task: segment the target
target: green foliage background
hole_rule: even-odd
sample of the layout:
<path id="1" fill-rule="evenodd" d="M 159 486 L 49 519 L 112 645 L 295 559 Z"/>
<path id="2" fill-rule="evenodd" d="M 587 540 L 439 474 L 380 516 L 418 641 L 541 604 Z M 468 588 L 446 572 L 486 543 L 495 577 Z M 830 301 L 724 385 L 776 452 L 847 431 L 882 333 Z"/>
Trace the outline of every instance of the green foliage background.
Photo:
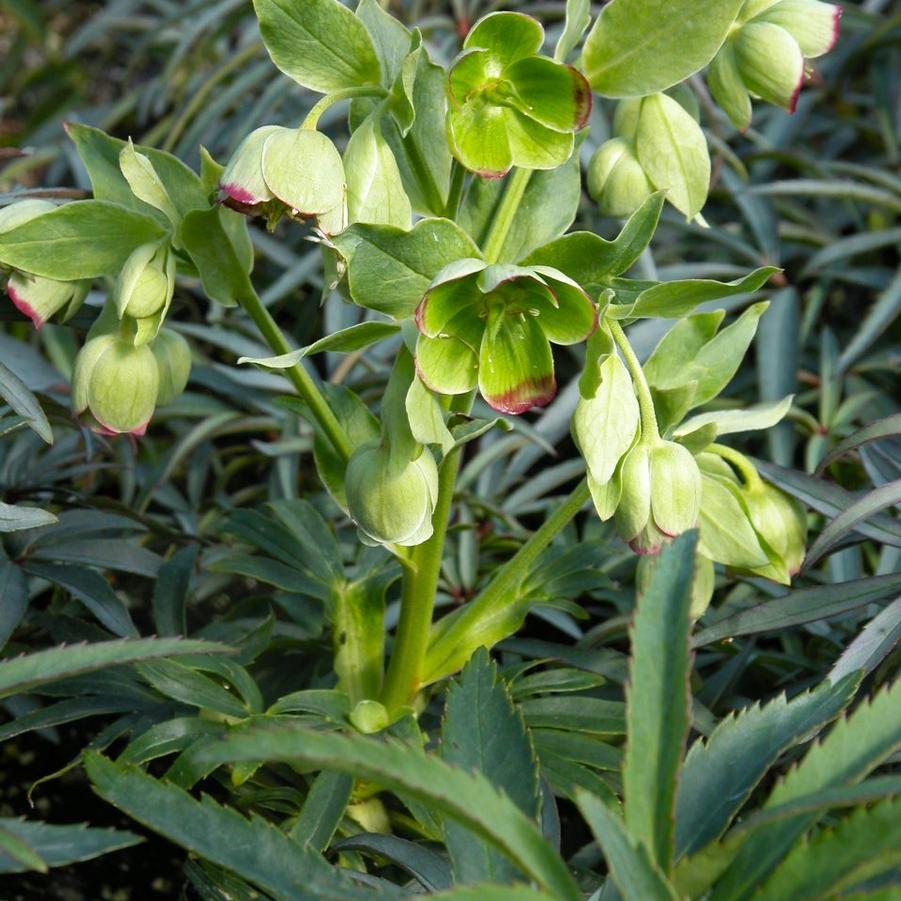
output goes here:
<path id="1" fill-rule="evenodd" d="M 228 717 L 253 721 L 274 703 L 319 728 L 347 722 L 329 681 L 330 649 L 315 556 L 284 524 L 293 499 L 305 498 L 338 529 L 329 562 L 364 581 L 374 562 L 325 496 L 310 461 L 313 433 L 274 398 L 287 390 L 282 377 L 235 365 L 236 357 L 268 355 L 242 311 L 206 305 L 199 285 L 179 284 L 177 326 L 192 342 L 196 360 L 188 393 L 156 415 L 146 440 L 108 442 L 75 427 L 65 394 L 77 345 L 71 328 L 48 325 L 38 334 L 0 299 L 0 360 L 39 397 L 57 439 L 51 448 L 24 425 L 30 410 L 0 407 L 0 491 L 5 501 L 54 508 L 58 524 L 0 536 L 0 642 L 7 657 L 59 645 L 143 635 L 186 635 L 239 648 L 236 657 L 184 645 L 178 662 L 132 653 L 105 679 L 78 662 L 50 684 L 45 667 L 3 686 L 4 783 L 18 782 L 27 755 L 51 755 L 55 765 L 28 769 L 34 779 L 71 759 L 80 765 L 82 748 L 129 750 L 115 762 L 89 757 L 88 771 L 101 796 L 127 812 L 170 802 L 184 817 L 244 836 L 232 809 L 267 817 L 320 851 L 342 843 L 341 861 L 398 884 L 412 870 L 444 889 L 448 877 L 427 841 L 414 853 L 383 838 L 353 838 L 353 822 L 311 823 L 304 798 L 348 799 L 351 781 L 340 773 L 255 778 L 253 758 L 234 738 L 235 777 L 214 776 L 202 816 L 181 789 L 112 778 L 118 769 L 167 757 L 158 769 L 186 789 L 213 770 L 198 740 L 221 734 Z M 704 736 L 740 708 L 738 723 L 777 714 L 748 705 L 802 692 L 863 668 L 863 693 L 873 696 L 897 674 L 901 613 L 899 342 L 901 213 L 900 14 L 880 0 L 845 5 L 841 41 L 818 65 L 794 116 L 761 107 L 748 134 L 739 137 L 698 88 L 714 164 L 706 230 L 668 210 L 636 277 L 733 279 L 760 265 L 784 269 L 763 291 L 727 300 L 730 311 L 762 296 L 772 300 L 748 359 L 721 402 L 735 407 L 796 394 L 788 421 L 742 448 L 761 460 L 761 473 L 809 505 L 814 536 L 857 502 L 851 525 L 828 532 L 788 602 L 771 583 L 718 573 L 715 602 L 695 631 L 691 681 L 695 730 Z M 75 3 L 6 0 L 0 11 L 0 204 L 25 187 L 61 197 L 79 196 L 90 187 L 62 127 L 69 120 L 170 150 L 196 167 L 199 144 L 222 161 L 257 124 L 299 122 L 315 99 L 272 68 L 248 0 Z M 661 759 L 652 775 L 635 759 L 620 773 L 625 712 L 621 702 L 634 600 L 635 558 L 594 516 L 570 526 L 539 562 L 534 580 L 547 601 L 501 649 L 502 684 L 481 656 L 449 696 L 444 732 L 478 727 L 452 719 L 454 695 L 484 690 L 496 706 L 509 757 L 481 762 L 497 787 L 501 773 L 516 774 L 494 821 L 454 827 L 446 839 L 451 860 L 471 859 L 474 827 L 485 872 L 523 872 L 561 898 L 569 888 L 551 856 L 533 858 L 491 829 L 537 803 L 539 775 L 562 800 L 562 852 L 589 893 L 606 872 L 572 799 L 608 853 L 607 866 L 633 874 L 635 897 L 657 897 L 657 870 L 616 837 L 618 826 L 583 793 L 612 799 L 632 782 L 672 797 L 674 762 Z M 439 603 L 448 608 L 472 597 L 489 573 L 537 527 L 584 468 L 568 437 L 581 360 L 559 354 L 561 394 L 548 409 L 474 444 L 465 458 Z M 319 250 L 295 228 L 254 232 L 256 289 L 298 346 L 358 321 L 360 311 L 323 292 Z M 392 12 L 429 30 L 434 45 L 450 59 L 462 30 L 487 10 L 478 2 L 391 4 Z M 422 840 L 437 837 L 440 802 L 427 792 L 431 762 L 386 784 L 410 804 L 390 808 L 395 826 Z M 211 846 L 168 883 L 174 896 L 186 879 L 191 897 L 255 897 Z M 321 374 L 372 399 L 381 394 L 394 353 L 326 354 Z M 287 874 L 248 862 L 239 873 L 274 897 L 291 897 L 289 878 L 316 884 L 319 856 Z M 345 760 L 345 772 L 388 771 L 351 740 L 308 751 L 311 771 L 324 759 Z M 51 782 L 33 789 L 57 800 L 41 819 L 123 826 L 128 822 L 65 807 L 67 793 Z M 626 805 L 625 824 L 652 848 L 667 846 L 654 815 Z M 789 745 L 805 733 L 799 707 L 793 733 L 761 754 L 778 777 L 798 755 Z M 648 355 L 667 324 L 645 319 L 628 333 L 640 356 Z M 552 37 L 562 26 L 564 3 L 511 4 L 543 18 Z M 613 107 L 597 103 L 583 164 L 604 137 Z M 796 897 L 804 862 L 783 871 L 768 897 Z M 617 231 L 584 196 L 578 222 L 609 237 Z M 879 419 L 871 441 L 820 465 L 846 438 Z M 717 752 L 715 740 L 689 757 L 681 778 L 687 785 Z M 355 796 L 359 823 L 371 834 L 382 812 Z M 121 833 L 96 835 L 90 855 L 131 843 Z M 29 814 L 21 792 L 7 793 L 0 816 Z M 93 898 L 88 869 L 55 871 Z M 827 844 L 856 826 L 833 813 L 834 833 L 821 832 L 816 841 Z M 442 705 L 438 696 L 424 715 L 425 730 L 438 735 Z M 260 847 L 282 860 L 284 835 L 272 828 Z M 666 639 L 639 617 L 633 629 L 665 649 Z M 877 836 L 886 800 L 857 831 Z M 12 885 L 25 893 L 58 877 L 34 875 Z M 264 756 L 277 760 L 288 737 L 271 735 Z M 651 671 L 636 689 L 661 704 Z M 783 802 L 813 790 L 784 782 Z M 388 584 L 389 618 L 396 616 L 397 586 Z M 166 734 L 147 727 L 168 718 L 179 724 Z M 321 123 L 339 122 L 334 108 Z"/>

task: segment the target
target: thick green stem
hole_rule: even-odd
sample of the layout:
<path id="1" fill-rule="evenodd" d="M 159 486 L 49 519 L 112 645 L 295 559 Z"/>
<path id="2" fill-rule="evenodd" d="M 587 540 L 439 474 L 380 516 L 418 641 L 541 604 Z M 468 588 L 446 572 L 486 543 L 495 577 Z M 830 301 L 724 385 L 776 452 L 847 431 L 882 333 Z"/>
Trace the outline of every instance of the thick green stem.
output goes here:
<path id="1" fill-rule="evenodd" d="M 382 701 L 393 719 L 406 706 L 412 702 L 422 683 L 424 659 L 428 644 L 433 611 L 451 506 L 462 451 L 458 447 L 445 457 L 439 473 L 439 492 L 432 519 L 433 534 L 427 541 L 413 548 L 408 561 L 409 566 L 404 573 L 400 615 L 395 641 L 386 677 Z"/>
<path id="2" fill-rule="evenodd" d="M 320 117 L 327 109 L 336 103 L 346 100 L 364 97 L 383 98 L 387 96 L 387 91 L 383 88 L 373 85 L 366 86 L 356 86 L 343 89 L 326 95 L 316 102 L 305 117 L 301 126 L 304 129 L 313 130 L 317 128 Z"/>
<path id="3" fill-rule="evenodd" d="M 636 391 L 640 410 L 642 439 L 648 439 L 659 437 L 659 433 L 654 405 L 648 384 L 642 367 L 621 326 L 617 321 L 608 319 L 607 322 L 614 340 L 621 351 L 632 378 Z"/>
<path id="4" fill-rule="evenodd" d="M 313 378 L 300 363 L 296 363 L 284 372 L 307 405 L 343 462 L 347 463 L 352 453 L 353 448 L 344 430 L 324 398 Z M 254 293 L 240 298 L 241 306 L 254 322 L 269 346 L 277 355 L 291 352 L 292 348 L 275 321 L 258 296 Z"/>
<path id="5" fill-rule="evenodd" d="M 532 169 L 515 169 L 509 176 L 503 195 L 485 240 L 483 250 L 485 258 L 489 263 L 497 262 L 500 256 L 509 231 L 532 174 Z"/>
<path id="6" fill-rule="evenodd" d="M 462 196 L 466 171 L 464 167 L 455 159 L 452 165 L 449 191 L 448 198 L 444 213 L 445 217 L 454 221 L 458 213 Z"/>
<path id="7" fill-rule="evenodd" d="M 506 634 L 492 635 L 491 624 L 509 622 L 504 614 L 520 603 L 519 589 L 523 580 L 538 557 L 550 544 L 553 539 L 576 515 L 590 498 L 587 480 L 583 479 L 506 564 L 502 566 L 480 595 L 457 614 L 451 614 L 453 621 L 448 627 L 442 629 L 442 622 L 436 624 L 436 640 L 428 647 L 428 671 L 424 676 L 430 682 L 451 674 L 469 658 L 486 636 L 490 636 L 492 644 L 505 638 Z"/>

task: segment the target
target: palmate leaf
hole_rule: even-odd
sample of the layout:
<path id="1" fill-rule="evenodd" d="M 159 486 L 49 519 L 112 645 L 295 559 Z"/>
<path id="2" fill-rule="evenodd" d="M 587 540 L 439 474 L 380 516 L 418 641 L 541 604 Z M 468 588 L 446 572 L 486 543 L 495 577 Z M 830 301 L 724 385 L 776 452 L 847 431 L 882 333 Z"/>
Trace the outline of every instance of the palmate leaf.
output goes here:
<path id="1" fill-rule="evenodd" d="M 89 828 L 86 824 L 56 825 L 22 819 L 2 818 L 0 822 L 0 873 L 16 873 L 32 870 L 46 872 L 47 867 L 62 866 L 91 859 L 113 851 L 132 846 L 141 842 L 142 838 L 129 832 L 110 829 Z"/>
<path id="2" fill-rule="evenodd" d="M 347 877 L 331 866 L 316 852 L 295 842 L 271 824 L 260 818 L 249 820 L 234 810 L 220 805 L 207 796 L 199 801 L 173 784 L 158 780 L 135 767 L 112 762 L 95 751 L 85 755 L 86 771 L 98 795 L 139 822 L 192 852 L 232 871 L 278 897 L 314 901 L 321 899 L 344 901 L 373 897 L 371 890 L 359 888 Z"/>
<path id="3" fill-rule="evenodd" d="M 171 638 L 148 638 L 120 640 L 58 647 L 47 650 L 6 660 L 0 662 L 0 697 L 33 690 L 44 684 L 113 666 L 158 658 L 197 653 L 232 653 L 232 649 L 217 643 Z"/>
<path id="4" fill-rule="evenodd" d="M 445 761 L 466 770 L 476 770 L 484 774 L 498 790 L 504 791 L 528 817 L 536 820 L 539 809 L 538 773 L 534 749 L 521 714 L 515 709 L 505 684 L 498 679 L 496 668 L 485 649 L 480 648 L 448 691 L 442 733 L 442 756 Z M 506 882 L 522 878 L 519 870 L 502 854 L 488 845 L 466 827 L 449 820 L 445 825 L 444 835 L 457 883 L 470 883 L 483 881 Z"/>
<path id="5" fill-rule="evenodd" d="M 649 858 L 646 847 L 642 844 L 636 844 L 622 820 L 603 802 L 593 795 L 581 791 L 576 794 L 579 809 L 603 850 L 613 880 L 625 898 L 646 901 L 675 901 L 676 895 L 664 876 Z"/>
<path id="6" fill-rule="evenodd" d="M 802 796 L 857 783 L 901 746 L 901 679 L 860 706 L 847 718 L 839 721 L 822 741 L 813 745 L 800 763 L 786 775 L 769 796 L 764 810 L 787 803 Z M 796 841 L 822 814 L 803 813 L 784 820 L 750 836 L 744 843 L 713 894 L 714 901 L 749 898 Z"/>
<path id="7" fill-rule="evenodd" d="M 720 836 L 772 764 L 785 749 L 804 740 L 838 714 L 850 702 L 859 680 L 853 677 L 834 685 L 827 684 L 788 700 L 782 694 L 764 706 L 752 706 L 724 719 L 706 741 L 697 741 L 690 749 L 681 774 L 676 807 L 676 857 L 694 853 Z"/>
<path id="8" fill-rule="evenodd" d="M 868 809 L 858 809 L 832 829 L 821 831 L 809 841 L 796 846 L 759 890 L 763 897 L 790 898 L 794 901 L 810 901 L 837 893 L 845 888 L 901 865 L 901 797 L 883 801 Z"/>
<path id="9" fill-rule="evenodd" d="M 206 766 L 246 760 L 300 762 L 346 772 L 433 805 L 445 815 L 465 824 L 493 846 L 504 853 L 531 879 L 562 901 L 580 899 L 579 891 L 562 859 L 555 853 L 534 824 L 508 797 L 498 793 L 487 779 L 478 772 L 466 773 L 432 755 L 426 755 L 417 748 L 391 740 L 383 741 L 358 735 L 348 736 L 317 733 L 294 724 L 283 723 L 248 730 L 202 748 L 197 758 Z"/>
<path id="10" fill-rule="evenodd" d="M 663 549 L 648 588 L 639 596 L 631 633 L 632 659 L 626 696 L 627 742 L 623 770 L 626 827 L 631 836 L 646 846 L 657 866 L 666 874 L 672 862 L 677 779 L 690 722 L 690 690 L 689 613 L 697 534 L 690 531 Z"/>

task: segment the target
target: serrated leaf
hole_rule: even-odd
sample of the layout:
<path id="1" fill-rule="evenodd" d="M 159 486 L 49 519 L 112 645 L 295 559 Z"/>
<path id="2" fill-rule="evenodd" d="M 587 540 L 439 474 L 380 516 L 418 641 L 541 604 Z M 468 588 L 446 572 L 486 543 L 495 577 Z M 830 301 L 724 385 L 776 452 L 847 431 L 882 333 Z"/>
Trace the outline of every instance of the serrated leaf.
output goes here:
<path id="1" fill-rule="evenodd" d="M 788 773 L 769 795 L 764 810 L 815 792 L 857 783 L 901 746 L 901 678 L 862 704 L 846 719 L 839 720 L 823 740 L 813 745 L 798 765 Z M 794 843 L 821 815 L 814 813 L 795 816 L 750 836 L 719 883 L 712 897 L 716 901 L 748 898 Z"/>
<path id="2" fill-rule="evenodd" d="M 156 779 L 135 767 L 114 762 L 95 752 L 85 754 L 85 768 L 97 794 L 139 822 L 192 852 L 226 868 L 279 897 L 310 901 L 321 899 L 344 901 L 371 897 L 371 893 L 356 886 L 311 849 L 299 845 L 263 818 L 247 819 L 234 810 L 220 805 L 207 796 L 199 802 L 177 786 Z"/>
<path id="3" fill-rule="evenodd" d="M 444 760 L 465 770 L 482 772 L 497 789 L 503 791 L 531 819 L 538 818 L 539 794 L 537 764 L 533 747 L 522 717 L 514 707 L 507 688 L 498 678 L 497 671 L 486 650 L 480 647 L 448 691 L 443 724 L 441 751 Z M 521 878 L 520 871 L 501 853 L 487 845 L 467 828 L 449 820 L 445 825 L 445 841 L 452 863 L 456 883 L 470 883 L 483 881 L 506 882 Z"/>
<path id="4" fill-rule="evenodd" d="M 625 898 L 646 901 L 675 901 L 676 895 L 664 876 L 651 861 L 645 846 L 637 844 L 619 817 L 599 799 L 583 791 L 578 791 L 576 801 L 579 809 L 595 836 L 606 858 L 613 880 Z"/>
<path id="5" fill-rule="evenodd" d="M 794 901 L 811 901 L 836 894 L 856 883 L 901 866 L 901 799 L 895 797 L 867 809 L 859 809 L 843 820 L 834 828 L 820 832 L 807 842 L 797 845 L 759 890 L 763 897 L 790 898 Z"/>
<path id="6" fill-rule="evenodd" d="M 647 589 L 639 595 L 631 631 L 631 660 L 629 681 L 626 692 L 627 740 L 623 771 L 626 826 L 631 837 L 645 846 L 662 872 L 668 873 L 672 864 L 677 780 L 690 721 L 689 677 L 691 664 L 689 646 L 691 590 L 694 573 L 697 533 L 689 531 L 664 548 Z"/>
<path id="7" fill-rule="evenodd" d="M 141 837 L 125 831 L 91 828 L 86 824 L 56 825 L 23 819 L 1 818 L 0 823 L 0 873 L 16 873 L 34 870 L 45 872 L 47 867 L 62 866 L 91 859 L 110 852 L 135 845 L 143 841 Z M 21 850 L 30 850 L 33 856 L 27 860 L 16 852 L 14 845 Z M 44 867 L 37 866 L 36 862 L 42 862 Z"/>
<path id="8" fill-rule="evenodd" d="M 689 750 L 681 774 L 676 806 L 676 857 L 695 853 L 722 834 L 768 769 L 787 748 L 807 739 L 842 711 L 854 695 L 859 679 L 851 677 L 837 685 L 824 684 L 815 690 L 803 693 L 788 701 L 784 694 L 764 705 L 745 708 L 721 721 L 707 740 L 697 740 Z"/>
<path id="9" fill-rule="evenodd" d="M 314 732 L 292 724 L 275 724 L 231 736 L 205 748 L 197 757 L 207 765 L 246 760 L 293 761 L 340 770 L 430 803 L 444 814 L 464 823 L 505 854 L 532 879 L 562 901 L 577 901 L 581 896 L 566 866 L 544 839 L 536 827 L 509 798 L 496 792 L 492 785 L 479 773 L 466 773 L 419 749 L 393 740 L 382 741 L 358 735 L 346 736 Z"/>
<path id="10" fill-rule="evenodd" d="M 227 646 L 211 642 L 181 639 L 146 638 L 121 640 L 68 646 L 61 645 L 48 650 L 0 661 L 0 697 L 34 690 L 44 684 L 114 666 L 145 660 L 195 653 L 232 653 Z"/>

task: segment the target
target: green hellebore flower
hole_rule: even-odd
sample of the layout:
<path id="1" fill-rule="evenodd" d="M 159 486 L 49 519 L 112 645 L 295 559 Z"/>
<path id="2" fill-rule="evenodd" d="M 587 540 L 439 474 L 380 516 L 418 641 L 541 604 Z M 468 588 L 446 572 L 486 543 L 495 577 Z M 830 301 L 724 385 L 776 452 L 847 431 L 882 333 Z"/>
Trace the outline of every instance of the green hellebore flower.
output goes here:
<path id="1" fill-rule="evenodd" d="M 157 404 L 161 406 L 173 402 L 185 389 L 191 372 L 191 351 L 187 340 L 180 334 L 170 329 L 163 328 L 149 346 L 158 366 L 159 383 Z"/>
<path id="2" fill-rule="evenodd" d="M 377 543 L 413 546 L 425 541 L 432 535 L 432 516 L 438 493 L 438 470 L 432 453 L 427 449 L 419 448 L 420 452 L 414 459 L 405 459 L 402 454 L 393 453 L 385 443 L 377 442 L 358 448 L 351 457 L 345 473 L 345 490 L 350 514 L 364 534 Z"/>
<path id="3" fill-rule="evenodd" d="M 554 268 L 542 266 L 489 265 L 477 259 L 463 259 L 443 268 L 432 282 L 417 310 L 416 319 L 419 331 L 415 359 L 419 377 L 430 389 L 443 394 L 462 394 L 478 387 L 487 404 L 502 413 L 521 414 L 533 407 L 546 405 L 557 392 L 550 344 L 576 344 L 589 336 L 597 326 L 597 309 L 587 294 L 573 281 Z"/>
<path id="4" fill-rule="evenodd" d="M 6 292 L 12 302 L 21 313 L 31 319 L 37 330 L 58 311 L 63 311 L 62 321 L 68 320 L 80 307 L 90 288 L 90 280 L 64 282 L 13 270 L 6 285 Z M 57 208 L 52 202 L 39 199 L 25 199 L 0 209 L 0 235 Z"/>
<path id="5" fill-rule="evenodd" d="M 621 477 L 621 495 L 616 511 L 615 520 L 618 533 L 639 554 L 656 554 L 664 542 L 697 525 L 701 499 L 701 474 L 692 454 L 682 445 L 670 441 L 656 439 L 648 441 L 641 440 L 631 449 L 623 462 Z"/>
<path id="6" fill-rule="evenodd" d="M 448 81 L 449 106 L 446 120 L 449 143 L 456 158 L 468 169 L 484 177 L 501 177 L 514 166 L 532 169 L 552 169 L 564 163 L 573 153 L 573 133 L 586 125 L 591 109 L 591 92 L 587 81 L 575 68 L 538 55 L 544 41 L 543 27 L 535 19 L 521 13 L 499 12 L 486 15 L 470 31 L 464 43 L 464 49 L 451 68 Z"/>
<path id="7" fill-rule="evenodd" d="M 72 403 L 77 416 L 89 411 L 96 424 L 96 430 L 103 434 L 113 435 L 123 433 L 143 435 L 157 403 L 160 382 L 158 365 L 152 350 L 146 345 L 135 347 L 131 341 L 116 334 L 98 334 L 89 340 L 77 355 L 72 384 Z"/>
<path id="8" fill-rule="evenodd" d="M 805 75 L 804 60 L 819 57 L 832 49 L 838 36 L 841 7 L 818 0 L 748 0 L 739 17 L 739 25 L 718 53 L 709 70 L 709 87 L 714 98 L 739 130 L 747 130 L 751 120 L 751 97 L 755 96 L 794 113 Z"/>
<path id="9" fill-rule="evenodd" d="M 587 174 L 587 185 L 589 194 L 605 214 L 616 217 L 628 218 L 655 190 L 635 155 L 631 142 L 622 137 L 615 137 L 602 144 L 596 151 L 589 164 Z"/>
<path id="10" fill-rule="evenodd" d="M 247 215 L 264 215 L 273 223 L 285 213 L 301 218 L 322 217 L 334 218 L 334 211 L 344 205 L 345 183 L 343 163 L 336 147 L 328 137 L 312 129 L 294 129 L 278 126 L 261 126 L 243 140 L 225 168 L 220 179 L 220 200 L 231 208 Z"/>

